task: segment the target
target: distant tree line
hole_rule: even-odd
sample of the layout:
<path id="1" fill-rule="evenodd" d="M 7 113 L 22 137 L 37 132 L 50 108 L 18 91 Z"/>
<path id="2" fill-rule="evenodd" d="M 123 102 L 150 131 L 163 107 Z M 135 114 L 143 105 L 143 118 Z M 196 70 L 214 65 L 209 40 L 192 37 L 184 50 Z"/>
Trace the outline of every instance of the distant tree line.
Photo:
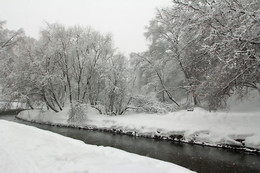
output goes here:
<path id="1" fill-rule="evenodd" d="M 51 24 L 47 23 L 45 28 L 40 31 L 40 38 L 36 40 L 25 35 L 22 30 L 12 31 L 5 28 L 5 22 L 0 22 L 0 79 L 2 87 L 2 91 L 6 98 L 13 100 L 19 99 L 27 102 L 32 109 L 38 105 L 44 104 L 47 108 L 57 112 L 62 111 L 66 104 L 88 104 L 95 108 L 101 113 L 113 115 L 123 114 L 126 110 L 131 109 L 136 111 L 157 112 L 166 112 L 194 106 L 203 106 L 210 110 L 215 110 L 225 107 L 227 99 L 235 92 L 243 96 L 248 89 L 260 90 L 260 5 L 258 0 L 173 0 L 172 7 L 157 9 L 157 14 L 147 27 L 145 35 L 150 42 L 148 50 L 144 52 L 131 53 L 129 59 L 116 51 L 110 35 L 103 35 L 91 28 L 76 26 L 67 28 L 59 24 Z M 186 103 L 181 103 L 182 99 L 186 99 Z"/>

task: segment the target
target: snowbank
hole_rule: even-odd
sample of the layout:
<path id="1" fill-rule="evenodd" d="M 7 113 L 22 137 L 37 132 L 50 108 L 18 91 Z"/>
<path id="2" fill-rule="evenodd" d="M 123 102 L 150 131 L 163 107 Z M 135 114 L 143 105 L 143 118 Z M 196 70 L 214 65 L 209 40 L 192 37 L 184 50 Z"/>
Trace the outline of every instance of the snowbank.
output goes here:
<path id="1" fill-rule="evenodd" d="M 19 114 L 18 117 L 25 120 L 51 124 L 70 126 L 74 126 L 91 129 L 98 129 L 109 130 L 114 132 L 130 134 L 138 136 L 144 136 L 158 138 L 168 139 L 186 142 L 190 142 L 200 144 L 216 146 L 230 146 L 245 149 L 245 147 L 254 148 L 259 152 L 260 146 L 260 112 L 243 113 L 209 112 L 199 108 L 195 109 L 193 112 L 183 111 L 161 115 L 157 114 L 132 114 L 117 116 L 100 115 L 90 108 L 88 109 L 86 121 L 79 124 L 72 124 L 67 122 L 68 116 L 68 109 L 59 113 L 35 111 L 34 110 L 24 111 Z"/>
<path id="2" fill-rule="evenodd" d="M 132 172 L 153 173 L 191 173 L 192 171 L 170 163 L 133 154 L 117 149 L 109 147 L 101 147 L 85 144 L 83 142 L 69 138 L 47 131 L 41 130 L 36 128 L 2 120 L 0 120 L 0 172 L 3 173 L 31 173 L 41 173 L 74 172 L 103 173 L 103 172 L 110 173 Z"/>

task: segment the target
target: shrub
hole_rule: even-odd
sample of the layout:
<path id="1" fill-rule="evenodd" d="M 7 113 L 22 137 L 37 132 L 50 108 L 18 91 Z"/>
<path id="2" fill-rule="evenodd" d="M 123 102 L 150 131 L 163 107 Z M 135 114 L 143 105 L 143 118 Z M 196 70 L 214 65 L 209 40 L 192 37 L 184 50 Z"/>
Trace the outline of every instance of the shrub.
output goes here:
<path id="1" fill-rule="evenodd" d="M 166 113 L 176 111 L 176 106 L 175 106 L 172 104 L 164 103 L 157 100 L 157 98 L 152 95 L 150 96 L 137 95 L 133 97 L 133 101 L 131 102 L 132 108 L 136 110 L 138 112 L 156 113 Z"/>
<path id="2" fill-rule="evenodd" d="M 82 105 L 78 103 L 73 103 L 71 106 L 71 108 L 69 112 L 69 115 L 68 122 L 78 123 L 82 122 L 86 120 L 86 112 L 85 114 L 87 107 L 84 105 Z"/>

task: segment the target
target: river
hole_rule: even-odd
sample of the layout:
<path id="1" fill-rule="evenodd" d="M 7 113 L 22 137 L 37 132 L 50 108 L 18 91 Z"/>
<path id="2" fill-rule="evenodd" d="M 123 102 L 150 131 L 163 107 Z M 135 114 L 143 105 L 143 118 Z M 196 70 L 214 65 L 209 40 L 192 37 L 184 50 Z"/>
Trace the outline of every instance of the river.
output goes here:
<path id="1" fill-rule="evenodd" d="M 1 115 L 0 118 L 5 120 L 12 121 L 50 131 L 69 137 L 83 141 L 88 144 L 100 145 L 105 146 L 109 146 L 127 151 L 133 153 L 149 157 L 174 163 L 200 173 L 260 173 L 260 156 L 255 155 L 247 153 L 233 151 L 219 148 L 207 147 L 196 145 L 187 144 L 179 143 L 168 141 L 163 141 L 138 137 L 130 137 L 132 136 L 113 134 L 108 132 L 104 132 L 87 130 L 52 126 L 32 123 L 16 119 L 14 115 Z"/>

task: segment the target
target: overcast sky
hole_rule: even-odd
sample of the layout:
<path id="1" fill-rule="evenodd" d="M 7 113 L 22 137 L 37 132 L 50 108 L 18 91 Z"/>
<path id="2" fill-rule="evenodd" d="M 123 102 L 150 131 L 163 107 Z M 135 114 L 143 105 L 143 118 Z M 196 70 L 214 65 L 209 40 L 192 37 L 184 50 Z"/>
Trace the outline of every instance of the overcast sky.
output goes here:
<path id="1" fill-rule="evenodd" d="M 144 51 L 147 47 L 147 43 L 143 34 L 145 31 L 145 27 L 154 16 L 156 11 L 155 8 L 168 6 L 171 4 L 171 0 L 0 0 L 0 20 L 6 20 L 8 29 L 16 29 L 23 28 L 27 35 L 37 38 L 40 28 L 44 27 L 44 20 L 51 23 L 58 22 L 67 26 L 73 25 L 90 26 L 103 33 L 111 33 L 115 42 L 115 46 L 122 52 L 127 54 L 131 52 L 135 52 Z"/>

